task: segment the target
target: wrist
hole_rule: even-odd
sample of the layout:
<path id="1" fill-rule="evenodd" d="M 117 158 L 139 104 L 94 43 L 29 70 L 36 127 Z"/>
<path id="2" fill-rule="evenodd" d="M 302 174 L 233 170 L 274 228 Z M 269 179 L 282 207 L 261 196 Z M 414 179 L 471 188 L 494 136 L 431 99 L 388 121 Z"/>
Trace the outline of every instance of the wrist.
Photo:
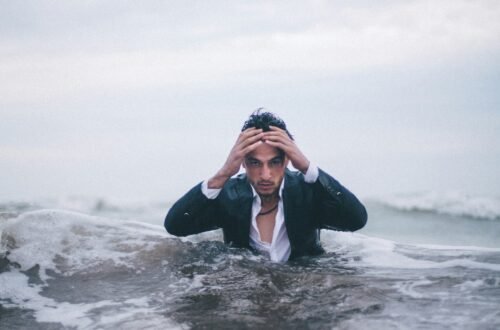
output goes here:
<path id="1" fill-rule="evenodd" d="M 310 165 L 310 161 L 306 160 L 305 161 L 305 162 L 297 167 L 298 170 L 304 174 L 307 173 L 308 170 Z"/>
<path id="2" fill-rule="evenodd" d="M 231 177 L 222 173 L 219 172 L 207 181 L 207 187 L 210 189 L 221 189 L 224 185 L 226 181 Z"/>

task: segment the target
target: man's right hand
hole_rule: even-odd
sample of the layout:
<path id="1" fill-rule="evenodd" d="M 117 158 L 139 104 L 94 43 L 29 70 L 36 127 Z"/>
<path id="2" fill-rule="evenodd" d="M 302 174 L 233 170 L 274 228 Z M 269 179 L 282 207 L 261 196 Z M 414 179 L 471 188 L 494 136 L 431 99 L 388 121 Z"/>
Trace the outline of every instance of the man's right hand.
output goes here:
<path id="1" fill-rule="evenodd" d="M 230 177 L 238 173 L 246 155 L 252 151 L 263 142 L 261 140 L 264 135 L 263 130 L 252 127 L 247 129 L 240 134 L 235 144 L 231 150 L 225 163 L 221 169 L 212 178 L 208 180 L 207 185 L 209 189 L 220 189 Z"/>

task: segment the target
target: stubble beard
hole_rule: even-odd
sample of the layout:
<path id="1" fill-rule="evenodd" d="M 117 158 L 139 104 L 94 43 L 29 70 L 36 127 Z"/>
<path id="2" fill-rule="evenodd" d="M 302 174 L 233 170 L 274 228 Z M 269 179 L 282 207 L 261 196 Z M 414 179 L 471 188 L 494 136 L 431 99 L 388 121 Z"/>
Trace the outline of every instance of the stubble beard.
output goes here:
<path id="1" fill-rule="evenodd" d="M 271 202 L 280 198 L 279 197 L 278 189 L 277 189 L 271 193 L 267 194 L 260 194 L 259 192 L 259 196 L 262 202 Z"/>

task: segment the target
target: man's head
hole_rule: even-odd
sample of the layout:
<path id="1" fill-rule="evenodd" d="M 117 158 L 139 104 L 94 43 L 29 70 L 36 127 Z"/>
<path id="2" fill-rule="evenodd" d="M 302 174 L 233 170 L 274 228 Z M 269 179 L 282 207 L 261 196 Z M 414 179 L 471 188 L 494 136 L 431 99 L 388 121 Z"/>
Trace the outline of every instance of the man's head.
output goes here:
<path id="1" fill-rule="evenodd" d="M 241 130 L 242 131 L 252 127 L 256 128 L 261 129 L 265 132 L 270 130 L 269 126 L 274 126 L 279 128 L 285 131 L 292 141 L 293 137 L 287 129 L 285 122 L 275 114 L 268 112 L 262 112 L 264 108 L 259 108 L 254 112 L 244 124 Z"/>
<path id="2" fill-rule="evenodd" d="M 243 164 L 246 171 L 248 180 L 261 197 L 266 198 L 277 196 L 288 163 L 288 159 L 284 151 L 265 143 L 261 143 L 258 147 L 246 155 Z M 283 120 L 271 113 L 267 112 L 262 112 L 260 108 L 250 116 L 243 126 L 242 131 L 252 127 L 263 129 L 264 132 L 270 131 L 269 126 L 275 126 L 284 130 L 291 139 L 293 139 L 290 133 L 289 133 Z"/>

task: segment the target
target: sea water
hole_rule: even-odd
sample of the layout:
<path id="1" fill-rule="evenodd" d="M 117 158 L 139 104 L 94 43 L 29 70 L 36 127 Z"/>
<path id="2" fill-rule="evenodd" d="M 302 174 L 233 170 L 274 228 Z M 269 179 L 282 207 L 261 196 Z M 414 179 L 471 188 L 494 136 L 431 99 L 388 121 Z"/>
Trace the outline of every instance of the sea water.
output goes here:
<path id="1" fill-rule="evenodd" d="M 0 329 L 359 329 L 500 329 L 500 204 L 498 199 L 490 197 L 473 197 L 460 194 L 427 193 L 365 200 L 369 215 L 368 226 L 356 233 L 322 231 L 321 239 L 327 253 L 319 257 L 303 258 L 286 263 L 274 263 L 247 250 L 230 248 L 222 243 L 220 230 L 185 238 L 171 237 L 161 225 L 169 207 L 167 203 L 129 203 L 121 205 L 101 199 L 69 198 L 57 201 L 11 202 L 0 204 Z"/>

